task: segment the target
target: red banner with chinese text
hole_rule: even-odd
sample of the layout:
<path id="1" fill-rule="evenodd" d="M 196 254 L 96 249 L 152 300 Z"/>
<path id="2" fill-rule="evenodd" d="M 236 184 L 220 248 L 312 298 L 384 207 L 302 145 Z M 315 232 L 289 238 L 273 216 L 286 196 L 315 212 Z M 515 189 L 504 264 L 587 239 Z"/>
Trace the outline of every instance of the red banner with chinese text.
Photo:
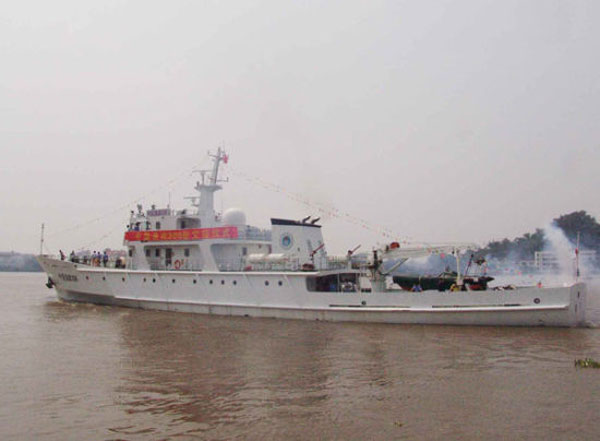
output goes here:
<path id="1" fill-rule="evenodd" d="M 190 241 L 210 239 L 238 239 L 238 227 L 228 226 L 226 227 L 205 228 L 195 229 L 173 230 L 139 231 L 129 231 L 125 233 L 125 240 L 130 242 L 137 241 L 149 242 L 164 241 Z"/>

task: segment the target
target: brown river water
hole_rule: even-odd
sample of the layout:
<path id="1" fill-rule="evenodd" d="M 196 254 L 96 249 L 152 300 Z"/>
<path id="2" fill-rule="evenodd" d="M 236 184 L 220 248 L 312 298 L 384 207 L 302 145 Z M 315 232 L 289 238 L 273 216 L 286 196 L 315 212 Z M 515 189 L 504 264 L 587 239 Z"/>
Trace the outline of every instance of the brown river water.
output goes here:
<path id="1" fill-rule="evenodd" d="M 600 440 L 600 369 L 575 368 L 574 359 L 590 357 L 600 361 L 600 328 L 568 329 L 430 326 L 365 324 L 222 317 L 138 310 L 58 302 L 54 291 L 46 289 L 44 274 L 0 273 L 0 292 L 3 306 L 0 311 L 0 440 L 395 440 L 532 440 Z M 592 320 L 600 320 L 597 296 L 594 300 Z"/>

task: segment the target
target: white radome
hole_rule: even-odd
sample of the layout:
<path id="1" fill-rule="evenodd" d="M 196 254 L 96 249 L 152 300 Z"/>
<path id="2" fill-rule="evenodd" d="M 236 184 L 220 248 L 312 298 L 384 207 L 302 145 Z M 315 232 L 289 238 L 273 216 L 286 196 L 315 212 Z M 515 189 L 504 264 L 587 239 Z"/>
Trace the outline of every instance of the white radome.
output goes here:
<path id="1" fill-rule="evenodd" d="M 246 215 L 241 209 L 232 207 L 228 209 L 224 212 L 222 220 L 224 225 L 239 226 L 246 225 Z"/>

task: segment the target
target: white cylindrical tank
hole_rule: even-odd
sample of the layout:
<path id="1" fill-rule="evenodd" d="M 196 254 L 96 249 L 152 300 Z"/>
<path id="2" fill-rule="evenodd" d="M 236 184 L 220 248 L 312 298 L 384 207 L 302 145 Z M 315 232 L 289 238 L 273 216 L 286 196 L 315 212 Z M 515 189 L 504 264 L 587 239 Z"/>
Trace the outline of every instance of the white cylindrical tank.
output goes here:
<path id="1" fill-rule="evenodd" d="M 247 260 L 250 263 L 260 263 L 265 261 L 266 254 L 249 254 Z"/>
<path id="2" fill-rule="evenodd" d="M 285 254 L 281 253 L 275 254 L 249 254 L 248 259 L 248 263 L 268 263 L 272 264 L 277 263 L 284 263 L 289 260 L 289 256 Z"/>
<path id="3" fill-rule="evenodd" d="M 327 255 L 327 261 L 333 263 L 340 263 L 347 262 L 348 260 L 348 256 L 347 254 L 345 255 Z"/>
<path id="4" fill-rule="evenodd" d="M 271 254 L 266 255 L 266 261 L 269 263 L 281 263 L 285 262 L 289 260 L 289 256 L 283 253 L 275 253 Z"/>

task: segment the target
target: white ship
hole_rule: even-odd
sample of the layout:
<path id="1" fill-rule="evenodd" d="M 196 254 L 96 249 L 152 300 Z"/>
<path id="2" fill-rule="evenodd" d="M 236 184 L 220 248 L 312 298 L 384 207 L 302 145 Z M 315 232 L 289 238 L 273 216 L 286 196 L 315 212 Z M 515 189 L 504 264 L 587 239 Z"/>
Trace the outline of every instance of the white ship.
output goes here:
<path id="1" fill-rule="evenodd" d="M 391 283 L 390 268 L 384 261 L 394 259 L 396 265 L 408 258 L 448 248 L 405 249 L 395 244 L 385 250 L 375 251 L 368 262 L 357 263 L 350 252 L 345 256 L 328 256 L 318 220 L 271 219 L 271 230 L 264 230 L 248 225 L 244 213 L 238 209 L 229 209 L 221 215 L 214 210 L 214 193 L 222 188 L 218 177 L 221 163 L 227 163 L 228 156 L 220 148 L 213 158 L 212 170 L 202 171 L 202 180 L 195 185 L 198 195 L 192 198 L 192 209 L 176 210 L 152 207 L 146 211 L 140 206 L 133 212 L 124 239 L 128 254 L 126 267 L 113 268 L 70 261 L 42 254 L 37 258 L 49 277 L 48 285 L 55 288 L 61 300 L 141 308 L 224 315 L 336 321 L 469 325 L 553 326 L 584 326 L 586 287 L 581 283 L 558 287 L 525 287 L 508 290 L 473 290 L 457 275 L 457 290 L 427 290 L 420 292 L 406 291 Z"/>

